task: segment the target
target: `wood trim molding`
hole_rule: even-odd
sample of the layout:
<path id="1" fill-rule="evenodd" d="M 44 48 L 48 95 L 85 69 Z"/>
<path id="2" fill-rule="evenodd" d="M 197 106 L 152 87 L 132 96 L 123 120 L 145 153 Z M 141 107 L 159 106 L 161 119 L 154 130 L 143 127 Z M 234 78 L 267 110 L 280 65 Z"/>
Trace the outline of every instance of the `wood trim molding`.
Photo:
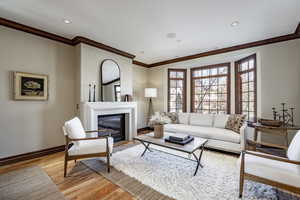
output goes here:
<path id="1" fill-rule="evenodd" d="M 80 36 L 77 36 L 72 39 L 73 46 L 74 45 L 76 45 L 80 43 L 88 44 L 88 45 L 96 47 L 100 49 L 104 50 L 120 55 L 131 59 L 136 58 L 134 57 L 136 56 L 131 54 L 120 50 L 109 46 L 93 40 Z"/>
<path id="2" fill-rule="evenodd" d="M 72 40 L 69 39 L 55 34 L 51 33 L 35 28 L 13 21 L 3 18 L 0 17 L 0 25 L 2 25 L 11 28 L 28 33 L 46 38 L 52 40 L 64 43 L 69 45 L 73 45 Z"/>
<path id="3" fill-rule="evenodd" d="M 299 35 L 300 35 L 300 21 L 296 29 L 294 34 Z"/>
<path id="4" fill-rule="evenodd" d="M 137 65 L 148 68 L 150 67 L 148 64 L 135 60 L 134 59 L 132 63 L 136 65 Z"/>
<path id="5" fill-rule="evenodd" d="M 6 165 L 18 162 L 27 160 L 36 158 L 47 155 L 55 153 L 64 151 L 65 149 L 65 145 L 61 145 L 61 146 L 54 147 L 41 150 L 27 153 L 23 154 L 21 154 L 0 159 L 0 166 Z"/>
<path id="6" fill-rule="evenodd" d="M 135 59 L 135 55 L 129 53 L 109 46 L 101 43 L 81 36 L 77 36 L 72 39 L 70 39 L 51 33 L 29 26 L 10 20 L 0 17 L 0 25 L 1 25 L 18 30 L 29 33 L 49 39 L 66 44 L 74 46 L 80 43 L 88 44 L 89 45 L 120 55 L 131 59 Z M 235 51 L 243 49 L 261 46 L 295 39 L 300 39 L 300 23 L 299 23 L 294 33 L 286 35 L 271 38 L 254 42 L 247 43 L 210 51 L 200 53 L 167 60 L 150 64 L 147 64 L 139 61 L 133 60 L 132 63 L 140 66 L 149 68 L 179 62 L 209 56 Z"/>
<path id="7" fill-rule="evenodd" d="M 73 39 L 69 39 L 58 35 L 41 30 L 33 27 L 29 26 L 13 21 L 3 18 L 0 17 L 0 25 L 1 25 L 21 31 L 33 34 L 42 37 L 59 42 L 74 46 L 80 43 L 88 44 L 88 45 L 92 46 L 123 56 L 132 59 L 136 56 L 121 50 L 120 50 L 101 43 L 84 37 L 78 36 L 74 37 Z"/>
<path id="8" fill-rule="evenodd" d="M 210 56 L 225 53 L 239 50 L 244 49 L 261 46 L 290 40 L 299 39 L 300 39 L 300 34 L 287 34 L 289 35 L 278 36 L 280 37 L 275 37 L 267 39 L 254 42 L 247 43 L 230 47 L 200 53 L 188 56 L 185 56 L 177 58 L 150 64 L 149 67 L 153 67 L 170 64 L 173 63 L 185 61 L 198 58 Z"/>

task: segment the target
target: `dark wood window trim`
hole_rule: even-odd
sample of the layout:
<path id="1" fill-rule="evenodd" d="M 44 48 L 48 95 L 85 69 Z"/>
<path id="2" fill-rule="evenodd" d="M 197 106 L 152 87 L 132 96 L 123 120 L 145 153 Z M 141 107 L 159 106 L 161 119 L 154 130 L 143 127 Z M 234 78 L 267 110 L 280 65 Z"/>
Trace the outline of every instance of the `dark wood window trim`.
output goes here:
<path id="1" fill-rule="evenodd" d="M 187 90 L 187 69 L 177 69 L 171 68 L 173 69 L 168 69 L 168 107 L 167 105 L 168 109 L 168 112 L 170 112 L 170 81 L 173 80 L 183 80 L 183 106 L 182 111 L 185 112 L 186 112 L 186 106 Z M 182 78 L 170 78 L 170 73 L 173 72 L 182 72 L 184 73 L 184 77 Z"/>
<path id="2" fill-rule="evenodd" d="M 242 93 L 241 95 L 242 90 L 241 88 L 242 86 L 241 81 L 241 77 L 240 79 L 241 74 L 248 73 L 253 71 L 254 73 L 254 119 L 252 120 L 256 121 L 257 117 L 257 63 L 256 54 L 254 54 L 249 56 L 235 62 L 235 113 L 237 114 L 241 114 L 242 112 Z M 239 67 L 241 64 L 247 61 L 251 60 L 252 58 L 254 61 L 254 67 L 253 69 L 247 70 L 240 72 Z"/>
<path id="3" fill-rule="evenodd" d="M 203 66 L 199 67 L 191 68 L 190 74 L 191 80 L 191 112 L 195 112 L 194 105 L 195 100 L 194 93 L 195 93 L 194 86 L 194 81 L 195 79 L 199 79 L 199 77 L 195 78 L 193 75 L 193 72 L 198 70 L 201 69 L 201 70 L 205 69 L 209 69 L 221 67 L 227 67 L 227 75 L 226 73 L 227 81 L 227 107 L 226 109 L 228 114 L 230 114 L 231 106 L 231 91 L 231 71 L 230 62 L 228 63 L 224 63 L 211 65 Z M 213 75 L 211 76 L 201 77 L 203 80 L 203 78 L 216 77 L 221 77 L 225 75 Z"/>

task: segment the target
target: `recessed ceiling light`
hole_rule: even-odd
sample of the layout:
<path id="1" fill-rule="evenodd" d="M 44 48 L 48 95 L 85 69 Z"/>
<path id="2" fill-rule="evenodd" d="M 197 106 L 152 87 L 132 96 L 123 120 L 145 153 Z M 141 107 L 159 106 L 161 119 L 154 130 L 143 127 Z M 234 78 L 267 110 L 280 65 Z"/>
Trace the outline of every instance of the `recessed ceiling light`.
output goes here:
<path id="1" fill-rule="evenodd" d="M 176 33 L 169 33 L 165 36 L 168 38 L 175 38 L 176 37 Z"/>
<path id="2" fill-rule="evenodd" d="M 234 27 L 240 24 L 239 23 L 238 21 L 235 21 L 231 23 L 231 26 Z"/>
<path id="3" fill-rule="evenodd" d="M 179 43 L 183 40 L 175 40 Z"/>
<path id="4" fill-rule="evenodd" d="M 66 19 L 64 19 L 63 22 L 67 24 L 70 24 L 72 22 L 70 20 Z"/>

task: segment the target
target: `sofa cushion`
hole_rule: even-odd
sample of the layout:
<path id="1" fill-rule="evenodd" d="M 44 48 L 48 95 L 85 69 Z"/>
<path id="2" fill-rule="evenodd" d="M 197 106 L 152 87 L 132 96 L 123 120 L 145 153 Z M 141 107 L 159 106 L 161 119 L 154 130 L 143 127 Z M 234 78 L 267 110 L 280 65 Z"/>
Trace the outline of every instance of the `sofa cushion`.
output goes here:
<path id="1" fill-rule="evenodd" d="M 68 151 L 69 155 L 80 155 L 97 153 L 106 152 L 106 139 L 101 138 L 101 139 L 79 141 L 78 144 L 73 145 Z M 110 153 L 112 153 L 113 147 L 113 139 L 114 138 L 110 137 L 108 139 Z"/>
<path id="2" fill-rule="evenodd" d="M 265 178 L 266 179 L 271 180 L 293 186 L 300 187 L 300 175 L 296 165 L 283 162 L 264 158 L 259 157 L 252 155 L 246 154 L 245 157 L 245 172 L 256 176 Z"/>
<path id="3" fill-rule="evenodd" d="M 224 129 L 226 125 L 227 121 L 229 117 L 229 115 L 225 114 L 216 114 L 214 117 L 214 127 L 218 128 L 222 128 Z"/>
<path id="4" fill-rule="evenodd" d="M 287 157 L 291 160 L 300 161 L 300 131 L 298 131 L 291 142 L 288 149 L 287 153 Z M 300 166 L 299 167 L 300 169 Z"/>
<path id="5" fill-rule="evenodd" d="M 66 122 L 65 123 L 65 127 L 69 137 L 73 139 L 80 138 L 85 138 L 86 136 L 86 135 L 80 120 L 78 117 L 76 117 Z"/>
<path id="6" fill-rule="evenodd" d="M 178 113 L 178 123 L 181 124 L 189 124 L 189 118 L 190 114 L 188 113 Z"/>
<path id="7" fill-rule="evenodd" d="M 190 115 L 190 125 L 200 126 L 211 127 L 213 126 L 213 115 L 209 114 L 192 113 Z"/>
<path id="8" fill-rule="evenodd" d="M 182 133 L 191 135 L 207 139 L 219 140 L 224 141 L 236 143 L 240 144 L 240 135 L 235 133 L 236 132 L 226 129 L 217 128 L 211 127 L 205 127 L 188 125 L 180 124 L 167 124 L 165 125 L 164 126 L 164 130 L 167 132 L 178 133 Z"/>

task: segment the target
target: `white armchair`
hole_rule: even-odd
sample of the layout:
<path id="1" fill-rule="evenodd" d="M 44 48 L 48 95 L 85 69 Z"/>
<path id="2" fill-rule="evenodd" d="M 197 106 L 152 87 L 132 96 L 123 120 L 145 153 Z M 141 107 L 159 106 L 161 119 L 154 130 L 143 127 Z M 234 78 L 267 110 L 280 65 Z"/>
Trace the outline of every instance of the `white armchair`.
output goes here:
<path id="1" fill-rule="evenodd" d="M 66 122 L 63 127 L 63 131 L 66 138 L 65 158 L 64 169 L 64 177 L 66 177 L 67 171 L 67 163 L 71 160 L 75 160 L 84 158 L 97 157 L 107 157 L 107 169 L 110 173 L 110 156 L 113 150 L 113 138 L 108 136 L 94 137 L 86 137 L 86 133 L 103 132 L 107 130 L 84 131 L 83 127 L 79 118 L 76 117 Z M 74 144 L 70 147 L 69 149 L 70 144 Z"/>
<path id="2" fill-rule="evenodd" d="M 288 149 L 287 154 L 287 158 L 280 157 L 258 152 L 250 151 L 243 151 L 241 155 L 240 184 L 240 190 L 239 194 L 241 198 L 242 197 L 244 181 L 246 179 L 266 184 L 292 192 L 300 195 L 300 131 L 298 131 L 291 143 Z"/>

